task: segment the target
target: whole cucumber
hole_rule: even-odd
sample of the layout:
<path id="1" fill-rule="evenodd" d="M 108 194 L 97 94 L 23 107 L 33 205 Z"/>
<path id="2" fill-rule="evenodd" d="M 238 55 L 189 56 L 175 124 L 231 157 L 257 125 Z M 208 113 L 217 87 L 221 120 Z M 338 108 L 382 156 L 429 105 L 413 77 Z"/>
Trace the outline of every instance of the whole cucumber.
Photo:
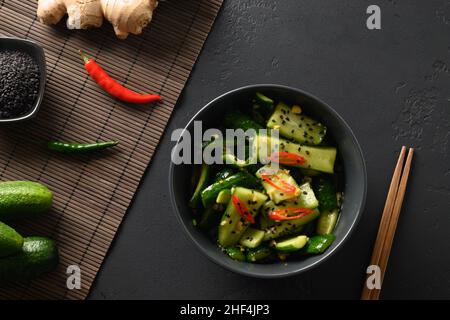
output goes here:
<path id="1" fill-rule="evenodd" d="M 0 258 L 8 256 L 18 252 L 22 249 L 23 243 L 23 239 L 21 235 L 15 230 L 11 227 L 1 222 L 0 223 Z"/>
<path id="2" fill-rule="evenodd" d="M 24 239 L 22 250 L 17 254 L 0 259 L 0 284 L 3 284 L 11 282 L 27 282 L 37 278 L 46 273 L 55 269 L 59 261 L 58 250 L 53 240 L 41 237 L 29 237 Z"/>
<path id="3" fill-rule="evenodd" d="M 25 181 L 9 181 L 7 182 L 0 182 L 0 220 L 13 220 L 28 217 L 34 217 L 46 212 L 50 209 L 53 201 L 53 194 L 47 187 L 37 182 Z"/>

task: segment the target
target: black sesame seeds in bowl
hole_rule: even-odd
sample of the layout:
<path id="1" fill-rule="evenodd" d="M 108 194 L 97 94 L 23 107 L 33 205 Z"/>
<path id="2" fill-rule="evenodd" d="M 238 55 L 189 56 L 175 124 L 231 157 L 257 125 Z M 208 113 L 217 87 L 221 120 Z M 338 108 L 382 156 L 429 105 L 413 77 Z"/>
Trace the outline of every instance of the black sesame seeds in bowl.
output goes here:
<path id="1" fill-rule="evenodd" d="M 35 43 L 27 40 L 11 38 L 0 38 L 0 122 L 15 122 L 31 118 L 36 115 L 42 100 L 45 88 L 46 74 L 46 70 L 45 57 L 43 49 Z"/>

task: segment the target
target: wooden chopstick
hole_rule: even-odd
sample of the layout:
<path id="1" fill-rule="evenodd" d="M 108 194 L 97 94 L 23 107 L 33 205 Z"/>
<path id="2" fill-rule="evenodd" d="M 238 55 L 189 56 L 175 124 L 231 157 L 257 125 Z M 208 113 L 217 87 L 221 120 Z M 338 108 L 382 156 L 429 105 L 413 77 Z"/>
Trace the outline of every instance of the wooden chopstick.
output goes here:
<path id="1" fill-rule="evenodd" d="M 414 150 L 410 147 L 405 166 L 403 166 L 407 148 L 403 146 L 400 153 L 394 172 L 389 189 L 378 232 L 370 264 L 372 265 L 379 266 L 381 272 L 380 279 L 382 284 L 384 277 L 396 229 L 405 193 L 411 165 Z M 367 285 L 367 277 L 363 287 L 361 299 L 366 300 L 378 300 L 381 289 L 369 289 Z"/>

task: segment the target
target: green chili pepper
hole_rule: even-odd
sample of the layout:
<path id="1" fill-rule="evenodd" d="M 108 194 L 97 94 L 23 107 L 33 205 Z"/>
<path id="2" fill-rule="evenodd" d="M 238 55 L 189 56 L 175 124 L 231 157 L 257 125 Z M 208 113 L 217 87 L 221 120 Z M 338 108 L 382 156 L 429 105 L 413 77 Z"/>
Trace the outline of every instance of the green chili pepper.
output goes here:
<path id="1" fill-rule="evenodd" d="M 110 141 L 82 144 L 84 143 L 72 143 L 55 141 L 47 142 L 47 148 L 50 150 L 62 153 L 82 153 L 94 151 L 101 150 L 115 146 L 118 144 L 118 141 Z"/>

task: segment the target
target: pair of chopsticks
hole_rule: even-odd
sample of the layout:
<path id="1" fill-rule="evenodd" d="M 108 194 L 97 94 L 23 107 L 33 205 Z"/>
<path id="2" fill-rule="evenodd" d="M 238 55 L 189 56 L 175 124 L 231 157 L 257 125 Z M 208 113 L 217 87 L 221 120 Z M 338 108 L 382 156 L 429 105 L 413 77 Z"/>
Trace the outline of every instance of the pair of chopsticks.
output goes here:
<path id="1" fill-rule="evenodd" d="M 414 149 L 410 147 L 405 163 L 406 151 L 406 147 L 403 146 L 400 153 L 394 172 L 389 189 L 379 228 L 372 255 L 370 265 L 379 267 L 379 286 L 369 286 L 368 282 L 370 275 L 368 275 L 364 283 L 361 298 L 363 300 L 378 300 L 381 292 L 381 287 L 384 277 L 398 221 L 405 193 L 413 156 Z"/>

